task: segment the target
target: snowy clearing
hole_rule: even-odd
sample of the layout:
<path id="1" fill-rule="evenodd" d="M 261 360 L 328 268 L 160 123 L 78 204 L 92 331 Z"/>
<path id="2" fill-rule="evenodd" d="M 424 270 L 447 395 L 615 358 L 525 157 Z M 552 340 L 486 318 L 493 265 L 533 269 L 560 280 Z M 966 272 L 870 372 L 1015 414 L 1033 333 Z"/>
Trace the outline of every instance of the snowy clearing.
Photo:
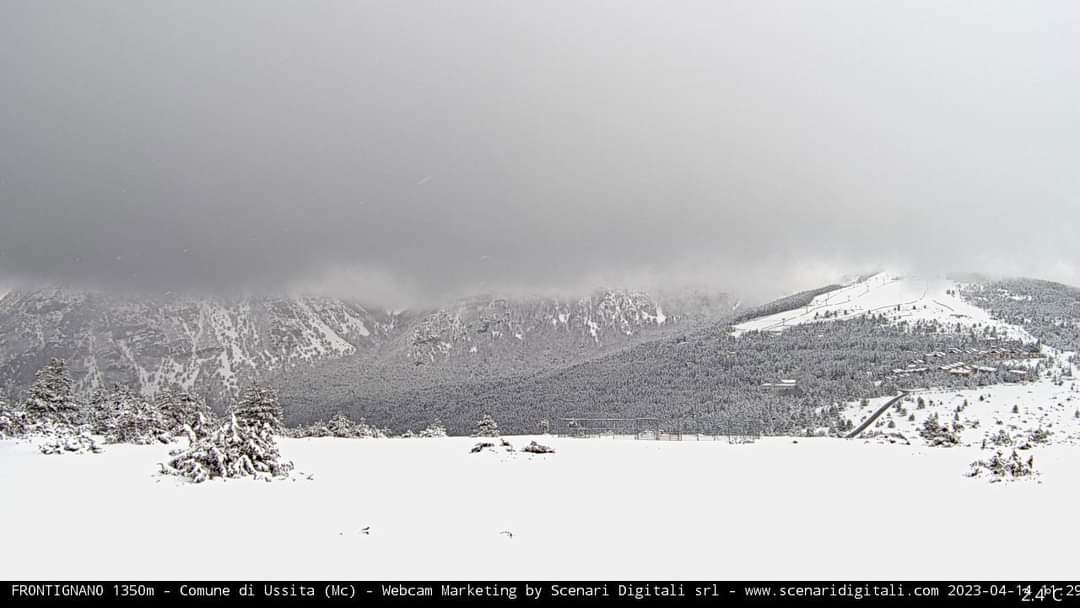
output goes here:
<path id="1" fill-rule="evenodd" d="M 43 456 L 25 442 L 0 441 L 0 519 L 9 523 L 0 568 L 11 579 L 519 579 L 902 579 L 1075 578 L 1076 566 L 1059 552 L 1080 542 L 1080 530 L 1075 525 L 1075 481 L 1080 475 L 1080 447 L 1053 445 L 1033 450 L 1041 475 L 1037 481 L 992 484 L 963 476 L 971 462 L 987 453 L 973 448 L 934 449 L 827 438 L 769 438 L 750 444 L 552 438 L 509 437 L 518 449 L 534 438 L 558 450 L 550 455 L 496 452 L 468 454 L 476 439 L 281 439 L 281 454 L 297 464 L 290 479 L 271 482 L 235 480 L 191 484 L 155 474 L 169 447 L 112 445 L 101 455 Z"/>
<path id="2" fill-rule="evenodd" d="M 987 311 L 963 301 L 957 293 L 962 284 L 945 279 L 906 277 L 892 272 L 882 272 L 865 279 L 815 297 L 808 305 L 792 310 L 756 318 L 734 326 L 736 335 L 751 331 L 781 331 L 789 326 L 822 321 L 848 319 L 870 314 L 883 315 L 892 323 L 926 321 L 936 321 L 948 327 L 993 327 L 1004 337 L 1031 342 L 1035 339 L 1022 328 L 993 319 Z"/>

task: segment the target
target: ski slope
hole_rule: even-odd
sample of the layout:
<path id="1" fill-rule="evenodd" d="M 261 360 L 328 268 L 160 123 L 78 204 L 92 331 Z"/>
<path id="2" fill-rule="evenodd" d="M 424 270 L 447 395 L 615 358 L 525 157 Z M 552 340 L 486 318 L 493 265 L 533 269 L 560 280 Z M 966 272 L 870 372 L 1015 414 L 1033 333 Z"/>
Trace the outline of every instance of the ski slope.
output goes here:
<path id="1" fill-rule="evenodd" d="M 993 319 L 989 312 L 963 301 L 957 293 L 962 284 L 944 279 L 911 277 L 889 272 L 883 272 L 816 297 L 806 306 L 797 309 L 756 318 L 734 326 L 735 335 L 751 331 L 764 331 L 779 332 L 788 327 L 808 323 L 847 319 L 868 315 L 884 315 L 890 323 L 926 321 L 936 321 L 950 328 L 993 327 L 1004 337 L 1031 342 L 1035 339 L 1022 328 Z"/>
<path id="2" fill-rule="evenodd" d="M 1050 550 L 1039 550 L 1037 540 L 1051 538 L 1062 548 L 1080 545 L 1080 528 L 1075 525 L 1075 481 L 1080 475 L 1080 447 L 1050 445 L 1036 450 L 1040 479 L 996 484 L 963 476 L 972 461 L 987 454 L 975 448 L 935 449 L 828 438 L 767 438 L 746 446 L 717 441 L 687 442 L 538 438 L 558 451 L 554 454 L 468 453 L 474 438 L 437 439 L 282 439 L 281 453 L 296 463 L 297 473 L 285 481 L 230 480 L 193 485 L 155 474 L 168 446 L 109 446 L 103 455 L 42 456 L 28 444 L 0 440 L 0 521 L 7 521 L 0 570 L 10 579 L 250 579 L 529 580 L 782 579 L 910 579 L 1075 578 L 1075 563 Z M 532 437 L 510 437 L 519 449 Z M 1010 526 L 1023 526 L 1023 533 L 1009 533 Z"/>

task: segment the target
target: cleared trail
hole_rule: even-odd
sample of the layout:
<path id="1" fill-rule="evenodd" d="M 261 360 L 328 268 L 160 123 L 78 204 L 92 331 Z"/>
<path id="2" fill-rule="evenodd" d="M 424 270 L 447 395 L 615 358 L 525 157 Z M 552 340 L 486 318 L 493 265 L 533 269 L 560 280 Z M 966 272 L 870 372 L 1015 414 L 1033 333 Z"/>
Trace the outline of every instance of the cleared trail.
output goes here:
<path id="1" fill-rule="evenodd" d="M 848 438 L 855 438 L 862 432 L 872 424 L 885 412 L 892 406 L 907 396 L 911 391 L 901 390 L 900 394 L 887 402 L 880 407 L 861 424 L 854 430 L 845 437 Z"/>

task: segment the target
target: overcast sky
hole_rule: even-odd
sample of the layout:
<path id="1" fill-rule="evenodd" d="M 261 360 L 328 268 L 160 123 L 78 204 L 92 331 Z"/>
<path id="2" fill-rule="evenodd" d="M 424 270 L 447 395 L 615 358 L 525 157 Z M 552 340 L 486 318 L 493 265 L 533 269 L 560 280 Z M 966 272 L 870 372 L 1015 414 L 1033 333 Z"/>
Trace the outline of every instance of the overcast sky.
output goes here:
<path id="1" fill-rule="evenodd" d="M 318 2 L 101 0 L 96 2 L 3 1 L 0 10 L 0 277 L 158 289 L 280 288 L 300 284 L 380 298 L 430 298 L 477 289 L 569 287 L 597 282 L 663 280 L 733 288 L 775 275 L 777 282 L 807 282 L 826 270 L 854 271 L 877 265 L 1028 274 L 1075 281 L 1080 260 L 1080 3 L 1073 1 L 777 1 L 415 0 Z"/>

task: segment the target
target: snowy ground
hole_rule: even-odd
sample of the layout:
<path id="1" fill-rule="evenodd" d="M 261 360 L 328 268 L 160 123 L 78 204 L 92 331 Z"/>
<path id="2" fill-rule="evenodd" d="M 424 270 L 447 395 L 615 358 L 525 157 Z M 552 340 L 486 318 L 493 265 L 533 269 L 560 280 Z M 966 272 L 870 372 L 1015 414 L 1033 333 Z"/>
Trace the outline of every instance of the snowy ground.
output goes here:
<path id="1" fill-rule="evenodd" d="M 1062 553 L 1080 543 L 1075 511 L 1076 478 L 1080 477 L 1080 447 L 1050 446 L 1035 449 L 1040 480 L 993 484 L 962 476 L 971 461 L 983 455 L 977 448 L 929 448 L 827 438 L 769 438 L 750 444 L 542 438 L 558 452 L 542 456 L 500 453 L 469 454 L 472 438 L 367 440 L 327 439 L 281 440 L 282 452 L 298 466 L 292 481 L 230 481 L 191 485 L 155 475 L 165 446 L 109 446 L 104 455 L 42 456 L 28 444 L 0 440 L 0 521 L 6 521 L 0 571 L 9 579 L 284 579 L 511 579 L 812 579 L 816 578 L 901 579 L 1076 578 L 1077 566 Z M 516 436 L 510 440 L 520 448 L 528 439 Z"/>
<path id="2" fill-rule="evenodd" d="M 916 391 L 881 416 L 863 433 L 864 437 L 888 441 L 898 434 L 914 444 L 924 444 L 918 433 L 930 416 L 937 414 L 940 423 L 951 425 L 958 419 L 963 429 L 957 434 L 963 444 L 979 447 L 985 438 L 991 446 L 991 438 L 1003 430 L 1012 440 L 1009 446 L 1022 445 L 1032 432 L 1040 429 L 1049 432 L 1051 443 L 1080 446 L 1080 387 L 1072 380 L 1057 382 L 1047 377 L 1031 383 L 999 385 L 975 389 L 937 389 Z M 866 405 L 851 402 L 842 414 L 856 426 L 891 398 L 870 399 Z M 918 398 L 923 400 L 924 408 L 918 409 Z"/>
<path id="3" fill-rule="evenodd" d="M 870 314 L 885 315 L 890 322 L 937 321 L 951 327 L 957 324 L 964 328 L 975 327 L 995 327 L 1001 336 L 1027 341 L 1035 341 L 1023 328 L 992 319 L 988 312 L 962 300 L 957 293 L 962 284 L 944 279 L 911 277 L 883 271 L 864 280 L 815 297 L 809 305 L 789 311 L 756 318 L 734 326 L 735 333 L 740 334 L 749 331 L 780 331 L 790 326 L 827 320 L 848 319 Z"/>

